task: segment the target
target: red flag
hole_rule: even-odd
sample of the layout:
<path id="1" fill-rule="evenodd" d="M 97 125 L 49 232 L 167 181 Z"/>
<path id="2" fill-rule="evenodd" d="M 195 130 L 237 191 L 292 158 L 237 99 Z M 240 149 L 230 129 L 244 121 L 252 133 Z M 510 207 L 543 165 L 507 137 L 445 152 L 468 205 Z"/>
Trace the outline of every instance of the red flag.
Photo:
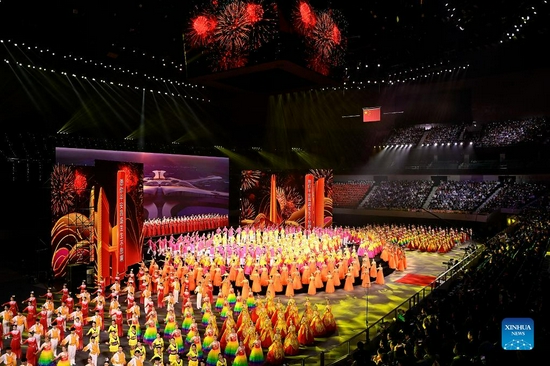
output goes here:
<path id="1" fill-rule="evenodd" d="M 376 122 L 380 121 L 381 115 L 381 108 L 379 107 L 364 107 L 363 110 L 363 122 Z"/>

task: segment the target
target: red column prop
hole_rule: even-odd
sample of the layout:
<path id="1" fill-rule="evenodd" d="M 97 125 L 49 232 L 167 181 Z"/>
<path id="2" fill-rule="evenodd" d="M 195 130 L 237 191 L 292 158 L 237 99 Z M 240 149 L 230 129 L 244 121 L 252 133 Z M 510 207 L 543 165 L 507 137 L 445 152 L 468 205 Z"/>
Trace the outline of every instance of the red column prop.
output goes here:
<path id="1" fill-rule="evenodd" d="M 116 224 L 117 228 L 117 242 L 118 246 L 117 251 L 117 259 L 118 263 L 117 274 L 125 273 L 126 271 L 126 222 L 126 175 L 125 171 L 119 170 L 117 173 L 117 220 Z"/>
<path id="2" fill-rule="evenodd" d="M 98 271 L 96 281 L 105 280 L 105 285 L 109 285 L 114 277 L 113 268 L 117 263 L 114 259 L 116 257 L 115 248 L 112 244 L 111 231 L 111 226 L 109 221 L 110 211 L 110 206 L 104 191 L 102 186 L 99 191 L 95 223 L 98 234 L 97 243 L 98 250 L 97 267 Z"/>
<path id="3" fill-rule="evenodd" d="M 271 177 L 270 194 L 270 211 L 269 219 L 271 222 L 279 224 L 279 222 L 277 212 L 277 198 L 276 175 L 272 173 Z"/>
<path id="4" fill-rule="evenodd" d="M 315 198 L 316 196 L 315 203 L 315 227 L 324 227 L 324 199 L 325 193 L 324 195 L 325 177 L 318 179 L 315 183 Z"/>
<path id="5" fill-rule="evenodd" d="M 305 220 L 304 227 L 306 230 L 310 230 L 314 227 L 315 215 L 315 199 L 314 182 L 314 178 L 312 174 L 306 174 L 305 179 Z"/>

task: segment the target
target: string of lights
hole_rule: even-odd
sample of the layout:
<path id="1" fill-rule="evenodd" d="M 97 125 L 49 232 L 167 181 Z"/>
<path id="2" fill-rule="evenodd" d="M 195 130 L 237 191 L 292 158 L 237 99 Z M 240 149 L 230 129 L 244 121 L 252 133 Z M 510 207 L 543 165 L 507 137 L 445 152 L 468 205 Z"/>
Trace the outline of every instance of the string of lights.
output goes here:
<path id="1" fill-rule="evenodd" d="M 101 62 L 88 59 L 69 54 L 63 55 L 59 55 L 55 52 L 49 49 L 36 46 L 32 47 L 23 43 L 19 43 L 9 40 L 0 40 L 0 44 L 4 45 L 12 59 L 4 58 L 5 63 L 45 72 L 53 73 L 108 84 L 114 86 L 124 87 L 139 90 L 143 90 L 158 94 L 204 102 L 210 102 L 210 99 L 203 97 L 191 95 L 205 89 L 205 86 L 190 83 L 157 76 L 139 72 Z M 84 72 L 77 73 L 68 71 L 58 71 L 58 68 L 64 66 L 58 61 L 66 61 L 83 65 L 87 65 L 92 67 L 106 70 L 124 75 L 130 76 L 129 80 L 133 83 L 144 80 L 148 86 L 131 85 L 130 83 L 117 82 L 103 78 L 91 76 L 87 76 Z M 161 90 L 157 87 L 153 88 L 149 87 L 150 82 L 161 83 L 166 89 L 168 85 L 174 88 L 184 88 L 179 92 L 169 92 L 165 90 Z M 23 62 L 15 60 L 16 53 L 9 49 L 10 45 L 25 56 L 26 62 Z M 52 62 L 45 61 L 45 57 L 37 58 L 24 51 L 31 51 L 54 60 Z M 51 67 L 36 65 L 40 63 L 56 65 Z M 86 70 L 93 75 L 93 71 Z M 67 65 L 67 69 L 72 68 Z M 100 72 L 94 72 L 100 74 Z"/>

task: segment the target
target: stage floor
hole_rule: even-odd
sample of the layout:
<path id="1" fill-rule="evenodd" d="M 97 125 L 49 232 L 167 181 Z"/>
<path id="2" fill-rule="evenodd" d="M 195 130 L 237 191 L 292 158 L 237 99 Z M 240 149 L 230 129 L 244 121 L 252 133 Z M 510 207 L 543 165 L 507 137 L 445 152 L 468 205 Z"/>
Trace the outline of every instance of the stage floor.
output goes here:
<path id="1" fill-rule="evenodd" d="M 334 347 L 350 339 L 349 347 L 353 350 L 359 340 L 365 341 L 366 333 L 356 336 L 366 329 L 367 307 L 368 298 L 368 320 L 371 325 L 375 323 L 415 294 L 423 289 L 422 285 L 395 282 L 410 274 L 436 277 L 447 270 L 447 264 L 451 259 L 459 260 L 465 256 L 465 249 L 471 244 L 468 242 L 455 247 L 452 251 L 445 253 L 433 253 L 414 251 L 407 251 L 407 268 L 404 272 L 395 271 L 385 277 L 385 285 L 380 285 L 373 282 L 368 290 L 357 285 L 352 293 L 338 288 L 335 293 L 329 295 L 322 293 L 312 296 L 305 294 L 298 294 L 294 297 L 302 310 L 305 299 L 309 298 L 310 302 L 318 305 L 321 312 L 327 299 L 329 300 L 337 323 L 337 332 L 328 338 L 316 339 L 315 346 L 302 348 L 299 356 L 289 358 L 289 364 L 298 364 L 302 358 L 315 355 L 332 348 L 334 354 L 325 353 L 327 364 L 347 351 L 347 345 L 342 346 L 342 349 Z M 376 327 L 369 332 L 372 340 L 373 332 L 377 331 Z M 313 360 L 308 360 L 307 364 L 319 364 Z"/>
<path id="2" fill-rule="evenodd" d="M 407 251 L 407 268 L 404 272 L 394 271 L 386 276 L 384 285 L 380 285 L 373 282 L 368 291 L 357 283 L 353 291 L 345 291 L 340 287 L 332 295 L 320 291 L 312 297 L 306 293 L 298 293 L 294 296 L 301 316 L 304 309 L 303 303 L 308 299 L 313 304 L 317 304 L 321 314 L 324 310 L 326 301 L 330 302 L 337 325 L 337 332 L 326 338 L 316 338 L 315 345 L 301 348 L 299 355 L 291 357 L 285 361 L 289 364 L 301 364 L 304 358 L 308 358 L 306 364 L 319 364 L 317 355 L 322 351 L 333 350 L 327 353 L 327 365 L 349 351 L 347 344 L 340 348 L 336 346 L 351 339 L 349 346 L 353 350 L 358 340 L 365 340 L 365 333 L 358 335 L 366 329 L 367 305 L 368 298 L 368 318 L 369 324 L 373 324 L 422 289 L 423 285 L 396 282 L 407 275 L 421 275 L 416 277 L 436 277 L 447 269 L 446 262 L 464 257 L 466 247 L 471 243 L 466 243 L 458 246 L 448 253 L 432 253 L 413 251 Z M 2 277 L 2 296 L 7 302 L 13 293 L 19 301 L 28 297 L 31 290 L 40 295 L 46 292 L 46 284 L 28 284 L 14 281 L 12 276 L 7 273 Z M 99 361 L 112 356 L 106 345 L 102 345 Z M 77 364 L 85 364 L 88 353 L 77 351 Z M 181 304 L 176 304 L 176 312 L 181 325 Z M 164 319 L 164 310 L 158 310 L 160 320 Z M 280 295 L 281 302 L 286 305 L 288 298 Z M 197 323 L 200 324 L 199 312 L 195 311 Z M 102 343 L 108 339 L 107 334 L 102 334 Z M 4 342 L 4 349 L 10 344 L 7 338 Z M 62 284 L 55 283 L 56 290 L 60 289 Z M 127 343 L 125 339 L 121 339 L 123 346 Z M 43 304 L 43 299 L 39 299 L 39 305 Z M 193 305 L 195 302 L 194 294 L 192 295 Z M 120 302 L 124 304 L 124 296 Z M 110 320 L 106 320 L 106 324 L 110 324 Z M 85 345 L 89 338 L 85 337 Z M 199 330 L 205 330 L 200 325 Z M 153 355 L 147 354 L 148 359 Z"/>

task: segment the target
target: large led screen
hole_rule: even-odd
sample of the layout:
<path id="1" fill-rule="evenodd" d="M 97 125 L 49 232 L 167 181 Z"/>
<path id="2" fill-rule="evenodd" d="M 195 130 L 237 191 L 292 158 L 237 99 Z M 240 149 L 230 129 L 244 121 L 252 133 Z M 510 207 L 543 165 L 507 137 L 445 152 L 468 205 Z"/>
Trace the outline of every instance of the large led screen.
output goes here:
<path id="1" fill-rule="evenodd" d="M 244 225 L 293 225 L 308 229 L 315 227 L 324 227 L 332 225 L 332 195 L 333 173 L 332 169 L 312 169 L 308 171 L 281 171 L 277 172 L 256 170 L 245 170 L 241 172 L 240 200 L 240 222 Z"/>
<path id="2" fill-rule="evenodd" d="M 66 276 L 68 266 L 91 263 L 102 253 L 94 253 L 93 243 L 102 242 L 110 262 L 120 260 L 121 270 L 142 260 L 143 243 L 150 234 L 143 229 L 149 223 L 158 223 L 158 227 L 166 229 L 167 223 L 186 222 L 196 222 L 195 218 L 227 217 L 229 212 L 229 158 L 120 151 L 65 148 L 56 148 L 56 162 L 51 179 L 52 197 L 52 265 L 55 277 Z M 172 232 L 160 232 L 155 234 L 174 234 L 187 231 L 183 226 L 171 225 Z M 117 247 L 117 253 L 110 253 L 111 248 Z M 190 225 L 188 232 L 197 228 Z"/>

